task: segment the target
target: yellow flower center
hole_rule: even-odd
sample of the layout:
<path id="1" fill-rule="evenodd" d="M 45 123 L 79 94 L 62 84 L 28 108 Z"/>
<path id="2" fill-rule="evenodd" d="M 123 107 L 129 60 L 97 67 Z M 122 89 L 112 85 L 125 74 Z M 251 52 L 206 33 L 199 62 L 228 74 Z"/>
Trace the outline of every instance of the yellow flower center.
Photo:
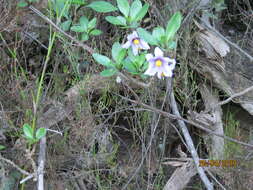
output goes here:
<path id="1" fill-rule="evenodd" d="M 156 66 L 159 67 L 162 65 L 162 61 L 159 59 L 155 61 Z"/>
<path id="2" fill-rule="evenodd" d="M 137 39 L 134 39 L 133 42 L 136 46 L 137 45 L 141 42 Z"/>

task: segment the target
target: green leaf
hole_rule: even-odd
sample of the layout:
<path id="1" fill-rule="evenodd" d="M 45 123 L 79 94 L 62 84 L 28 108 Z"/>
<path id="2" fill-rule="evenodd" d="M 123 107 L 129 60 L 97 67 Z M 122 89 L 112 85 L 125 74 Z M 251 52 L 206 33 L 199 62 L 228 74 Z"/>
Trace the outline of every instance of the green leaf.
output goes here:
<path id="1" fill-rule="evenodd" d="M 142 8 L 142 4 L 140 0 L 136 0 L 131 4 L 130 13 L 130 18 L 131 20 L 135 20 L 138 14 Z"/>
<path id="2" fill-rule="evenodd" d="M 89 34 L 94 36 L 98 36 L 98 35 L 102 34 L 102 31 L 97 29 L 92 30 Z"/>
<path id="3" fill-rule="evenodd" d="M 157 27 L 153 29 L 152 35 L 157 41 L 161 41 L 162 43 L 162 39 L 165 39 L 161 37 L 165 36 L 165 32 L 164 28 L 160 27 Z"/>
<path id="4" fill-rule="evenodd" d="M 36 131 L 36 135 L 35 136 L 37 140 L 38 140 L 45 136 L 46 134 L 46 129 L 44 128 L 40 128 Z"/>
<path id="5" fill-rule="evenodd" d="M 24 1 L 20 1 L 19 3 L 18 1 L 17 7 L 18 7 L 22 8 L 28 6 L 28 3 Z"/>
<path id="6" fill-rule="evenodd" d="M 146 14 L 148 10 L 149 6 L 149 4 L 145 3 L 145 4 L 137 14 L 137 15 L 134 20 L 136 22 L 141 20 Z"/>
<path id="7" fill-rule="evenodd" d="M 117 0 L 117 5 L 121 13 L 127 18 L 129 13 L 130 8 L 128 0 Z"/>
<path id="8" fill-rule="evenodd" d="M 72 22 L 72 20 L 69 20 L 65 21 L 60 24 L 60 28 L 64 31 L 68 31 Z"/>
<path id="9" fill-rule="evenodd" d="M 142 55 L 136 56 L 136 64 L 138 68 L 138 70 L 141 68 L 146 59 L 145 58 L 145 54 L 140 54 Z"/>
<path id="10" fill-rule="evenodd" d="M 71 27 L 70 30 L 75 32 L 82 33 L 80 32 L 85 32 L 85 28 L 83 26 L 77 25 L 75 25 Z"/>
<path id="11" fill-rule="evenodd" d="M 100 74 L 101 76 L 108 77 L 112 76 L 117 73 L 117 70 L 113 68 L 111 68 L 109 69 L 103 70 Z"/>
<path id="12" fill-rule="evenodd" d="M 158 44 L 156 40 L 149 32 L 142 28 L 137 28 L 137 31 L 139 35 L 139 37 L 148 43 L 152 45 L 156 45 Z"/>
<path id="13" fill-rule="evenodd" d="M 168 22 L 166 29 L 166 41 L 168 41 L 172 39 L 180 27 L 182 18 L 182 16 L 180 12 L 178 12 L 174 13 L 174 14 Z"/>
<path id="14" fill-rule="evenodd" d="M 98 19 L 94 18 L 88 23 L 88 29 L 92 29 L 95 28 L 97 20 Z"/>
<path id="15" fill-rule="evenodd" d="M 23 130 L 25 137 L 27 137 L 29 139 L 34 139 L 33 136 L 33 130 L 29 124 L 24 124 L 23 126 Z"/>
<path id="16" fill-rule="evenodd" d="M 96 1 L 94 2 L 93 2 L 86 6 L 90 8 L 91 8 L 96 11 L 98 12 L 105 13 L 115 11 L 118 9 L 115 7 L 110 3 L 103 1 Z"/>
<path id="17" fill-rule="evenodd" d="M 2 145 L 0 145 L 0 150 L 4 150 L 6 147 Z"/>
<path id="18" fill-rule="evenodd" d="M 82 32 L 81 39 L 83 41 L 87 41 L 89 39 L 89 35 L 85 32 L 83 34 Z"/>
<path id="19" fill-rule="evenodd" d="M 124 17 L 120 16 L 115 17 L 113 16 L 106 16 L 105 19 L 110 23 L 114 25 L 117 25 L 126 26 L 126 19 Z"/>
<path id="20" fill-rule="evenodd" d="M 124 61 L 123 65 L 125 69 L 129 72 L 133 74 L 137 74 L 137 70 L 134 63 L 129 60 L 130 61 L 127 60 L 125 61 Z"/>
<path id="21" fill-rule="evenodd" d="M 119 42 L 115 42 L 112 47 L 112 55 L 113 59 L 118 63 L 121 63 L 125 56 L 127 51 L 125 48 L 122 48 Z"/>
<path id="22" fill-rule="evenodd" d="M 114 67 L 110 59 L 107 57 L 97 53 L 93 53 L 95 54 L 92 54 L 93 58 L 100 64 L 106 67 Z"/>
<path id="23" fill-rule="evenodd" d="M 175 41 L 169 41 L 168 46 L 169 49 L 175 49 L 177 45 Z"/>
<path id="24" fill-rule="evenodd" d="M 71 4 L 80 5 L 84 5 L 85 4 L 85 0 L 71 0 Z"/>
<path id="25" fill-rule="evenodd" d="M 79 20 L 79 23 L 81 27 L 82 27 L 84 31 L 87 31 L 88 29 L 88 25 L 89 21 L 87 17 L 85 16 L 81 16 Z"/>
<path id="26" fill-rule="evenodd" d="M 65 0 L 56 0 L 54 1 L 53 2 L 53 7 L 58 17 L 61 13 L 65 18 L 67 18 L 68 20 L 69 16 L 68 17 L 69 12 L 70 4 L 67 4 L 66 6 Z"/>

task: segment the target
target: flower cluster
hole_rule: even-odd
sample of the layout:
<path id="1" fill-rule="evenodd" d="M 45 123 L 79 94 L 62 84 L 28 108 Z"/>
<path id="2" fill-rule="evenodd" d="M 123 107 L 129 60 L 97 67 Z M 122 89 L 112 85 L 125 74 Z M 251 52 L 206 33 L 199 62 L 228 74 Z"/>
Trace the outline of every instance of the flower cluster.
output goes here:
<path id="1" fill-rule="evenodd" d="M 128 35 L 127 39 L 128 41 L 121 47 L 128 49 L 131 45 L 134 56 L 135 55 L 137 55 L 139 50 L 142 49 L 146 50 L 150 49 L 149 45 L 143 40 L 139 38 L 139 37 L 136 31 L 135 30 L 132 34 Z"/>
<path id="2" fill-rule="evenodd" d="M 149 64 L 148 68 L 144 74 L 148 75 L 153 76 L 157 74 L 157 76 L 160 80 L 163 77 L 172 77 L 174 68 L 175 68 L 176 63 L 175 59 L 171 59 L 168 57 L 164 57 L 164 53 L 162 51 L 159 47 L 156 47 L 154 51 L 154 55 L 150 54 L 146 54 L 146 60 L 147 60 Z M 146 50 L 150 49 L 149 45 L 143 40 L 139 37 L 136 31 L 135 31 L 127 37 L 128 41 L 121 47 L 128 49 L 127 48 L 131 47 L 134 55 L 137 55 L 139 50 L 143 49 Z"/>

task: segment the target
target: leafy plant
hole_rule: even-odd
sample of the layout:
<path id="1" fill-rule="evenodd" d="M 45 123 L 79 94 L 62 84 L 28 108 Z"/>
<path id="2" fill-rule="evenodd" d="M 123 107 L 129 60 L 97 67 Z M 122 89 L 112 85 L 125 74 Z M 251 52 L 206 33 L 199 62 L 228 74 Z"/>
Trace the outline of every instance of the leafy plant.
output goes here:
<path id="1" fill-rule="evenodd" d="M 113 60 L 103 55 L 95 53 L 94 55 L 93 53 L 93 58 L 100 64 L 106 67 L 106 69 L 100 73 L 103 76 L 107 77 L 112 76 L 117 73 L 118 70 L 122 69 L 123 65 L 123 62 L 122 62 L 126 55 L 126 49 L 122 48 L 118 41 L 113 44 L 113 45 L 111 53 L 112 55 Z"/>
<path id="2" fill-rule="evenodd" d="M 80 16 L 79 23 L 77 24 L 72 26 L 70 29 L 71 30 L 78 33 L 81 33 L 81 40 L 84 41 L 88 40 L 90 35 L 96 36 L 101 34 L 102 32 L 101 30 L 95 29 L 97 20 L 98 19 L 94 18 L 93 19 L 89 21 L 87 17 L 83 16 L 81 18 Z"/>
<path id="3" fill-rule="evenodd" d="M 88 7 L 98 12 L 102 13 L 106 13 L 110 12 L 115 11 L 118 9 L 111 4 L 111 3 L 104 1 L 95 1 L 86 6 L 87 7 Z"/>
<path id="4" fill-rule="evenodd" d="M 150 33 L 146 30 L 142 28 L 137 28 L 137 31 L 140 37 L 150 44 L 160 46 L 166 49 L 174 49 L 176 46 L 176 42 L 172 39 L 174 39 L 175 35 L 180 27 L 181 26 L 182 16 L 180 12 L 176 12 L 167 23 L 166 30 L 162 27 L 159 26 L 154 28 L 151 35 L 151 33 Z"/>
<path id="5" fill-rule="evenodd" d="M 100 73 L 103 76 L 108 77 L 112 76 L 117 73 L 117 71 L 124 69 L 134 75 L 142 75 L 142 74 L 147 68 L 147 63 L 145 58 L 145 54 L 144 53 L 140 54 L 142 55 L 134 56 L 132 51 L 130 50 L 127 51 L 126 49 L 122 48 L 118 41 L 117 42 L 113 44 L 111 54 L 112 52 L 112 60 L 109 58 L 103 55 L 97 54 L 93 54 L 94 59 L 100 64 L 106 67 L 107 68 Z M 127 57 L 125 56 L 128 55 Z"/>
<path id="6" fill-rule="evenodd" d="M 24 136 L 27 140 L 29 144 L 33 144 L 37 142 L 43 137 L 46 135 L 46 130 L 45 128 L 41 128 L 37 129 L 36 134 L 35 132 L 35 137 L 34 135 L 34 131 L 32 127 L 28 124 L 24 124 L 23 126 L 23 130 Z"/>
<path id="7" fill-rule="evenodd" d="M 121 26 L 127 28 L 134 28 L 138 27 L 139 23 L 139 21 L 141 21 L 146 14 L 148 10 L 149 6 L 146 2 L 143 6 L 140 0 L 136 0 L 130 5 L 128 1 L 126 0 L 117 0 L 117 4 L 118 10 L 123 14 L 119 16 L 108 16 L 104 18 L 110 23 L 114 25 Z"/>
<path id="8" fill-rule="evenodd" d="M 145 58 L 145 53 L 139 54 L 141 55 L 135 56 L 133 55 L 132 51 L 128 51 L 128 57 L 124 60 L 123 65 L 124 69 L 125 69 L 130 73 L 134 75 L 139 75 L 144 76 L 143 74 L 147 68 L 148 66 L 148 64 Z"/>

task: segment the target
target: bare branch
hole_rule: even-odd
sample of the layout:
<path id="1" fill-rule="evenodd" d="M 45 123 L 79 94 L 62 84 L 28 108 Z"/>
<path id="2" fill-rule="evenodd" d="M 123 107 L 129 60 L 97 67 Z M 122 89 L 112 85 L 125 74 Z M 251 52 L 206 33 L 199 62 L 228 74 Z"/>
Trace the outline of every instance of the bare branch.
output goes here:
<path id="1" fill-rule="evenodd" d="M 206 175 L 203 168 L 199 167 L 199 157 L 195 148 L 193 142 L 186 125 L 185 125 L 184 121 L 180 120 L 177 120 L 179 126 L 181 130 L 186 141 L 187 146 L 189 151 L 191 154 L 193 159 L 199 175 L 202 181 L 205 185 L 208 190 L 213 190 L 213 185 L 209 180 Z M 176 101 L 175 100 L 174 93 L 172 87 L 172 78 L 169 78 L 167 82 L 167 86 L 172 89 L 171 94 L 170 92 L 170 97 L 168 97 L 172 110 L 172 111 L 176 116 L 181 117 L 181 116 L 177 107 Z"/>
<path id="2" fill-rule="evenodd" d="M 7 163 L 9 164 L 15 168 L 21 173 L 28 176 L 32 175 L 34 175 L 22 169 L 13 162 L 5 158 L 0 155 L 0 160 L 2 160 Z"/>
<path id="3" fill-rule="evenodd" d="M 240 92 L 234 94 L 225 100 L 220 102 L 216 105 L 214 106 L 216 107 L 221 106 L 228 103 L 234 99 L 235 98 L 243 95 L 253 90 L 253 86 L 249 87 Z"/>
<path id="4" fill-rule="evenodd" d="M 46 157 L 46 137 L 43 137 L 40 141 L 40 148 L 38 162 L 38 167 L 37 172 L 38 178 L 37 189 L 40 190 L 44 190 L 44 169 Z"/>
<path id="5" fill-rule="evenodd" d="M 120 72 L 118 72 L 118 75 L 124 79 L 124 80 L 129 81 L 135 84 L 144 88 L 146 88 L 150 87 L 151 83 L 151 82 L 147 84 L 139 81 L 131 77 L 127 76 Z"/>

